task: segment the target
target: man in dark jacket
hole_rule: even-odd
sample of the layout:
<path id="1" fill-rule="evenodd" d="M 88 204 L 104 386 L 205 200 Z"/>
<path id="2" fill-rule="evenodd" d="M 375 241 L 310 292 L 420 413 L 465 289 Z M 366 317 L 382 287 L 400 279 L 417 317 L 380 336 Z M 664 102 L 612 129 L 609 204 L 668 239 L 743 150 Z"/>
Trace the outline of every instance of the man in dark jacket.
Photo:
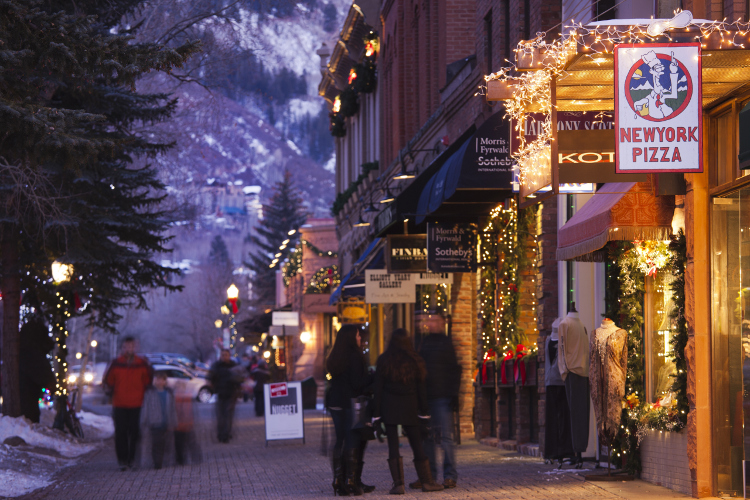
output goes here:
<path id="1" fill-rule="evenodd" d="M 425 440 L 425 450 L 429 459 L 432 476 L 437 480 L 436 445 L 441 446 L 444 452 L 444 461 L 443 468 L 445 489 L 456 487 L 457 476 L 453 436 L 454 428 L 453 409 L 457 407 L 461 372 L 451 338 L 445 334 L 445 319 L 439 314 L 431 314 L 426 321 L 430 333 L 423 339 L 420 350 L 420 354 L 424 360 L 427 369 L 426 390 L 431 419 L 432 430 Z M 414 488 L 422 488 L 418 481 L 409 485 Z"/>
<path id="2" fill-rule="evenodd" d="M 115 430 L 115 447 L 120 469 L 124 470 L 134 465 L 136 450 L 140 435 L 140 416 L 145 390 L 151 384 L 153 373 L 148 361 L 141 357 L 135 355 L 136 343 L 134 337 L 126 337 L 123 341 L 121 349 L 122 354 L 112 362 L 104 377 L 104 384 L 109 387 L 112 392 L 113 419 Z"/>
<path id="3" fill-rule="evenodd" d="M 235 407 L 238 394 L 238 389 L 242 381 L 240 373 L 243 368 L 238 366 L 231 358 L 231 352 L 227 349 L 222 349 L 219 360 L 213 364 L 209 372 L 209 380 L 217 397 L 216 407 L 217 419 L 218 440 L 223 443 L 228 443 L 230 439 Z"/>

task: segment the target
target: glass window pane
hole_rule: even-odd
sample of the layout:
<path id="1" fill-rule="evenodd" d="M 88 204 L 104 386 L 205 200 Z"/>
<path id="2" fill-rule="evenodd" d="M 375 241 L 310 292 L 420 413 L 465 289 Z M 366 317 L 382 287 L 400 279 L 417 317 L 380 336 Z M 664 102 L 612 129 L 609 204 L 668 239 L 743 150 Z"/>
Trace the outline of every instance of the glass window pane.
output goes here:
<path id="1" fill-rule="evenodd" d="M 733 138 L 734 130 L 732 120 L 734 115 L 731 111 L 716 118 L 717 144 L 717 186 L 734 180 L 734 175 L 733 166 L 737 153 L 734 149 L 733 144 Z"/>
<path id="2" fill-rule="evenodd" d="M 663 398 L 670 393 L 673 382 L 673 376 L 676 370 L 673 355 L 673 350 L 670 342 L 674 329 L 670 315 L 673 308 L 671 284 L 673 278 L 668 272 L 658 272 L 656 276 L 646 278 L 646 323 L 647 353 L 648 373 L 647 394 L 650 402 L 655 402 Z"/>

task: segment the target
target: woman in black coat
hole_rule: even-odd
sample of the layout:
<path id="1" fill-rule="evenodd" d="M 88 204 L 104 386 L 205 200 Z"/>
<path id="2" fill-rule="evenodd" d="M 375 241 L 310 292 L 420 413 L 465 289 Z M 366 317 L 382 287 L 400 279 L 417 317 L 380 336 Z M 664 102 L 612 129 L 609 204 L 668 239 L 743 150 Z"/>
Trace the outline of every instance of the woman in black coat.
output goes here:
<path id="1" fill-rule="evenodd" d="M 385 424 L 389 451 L 388 463 L 393 480 L 393 486 L 389 494 L 405 494 L 404 481 L 403 462 L 399 452 L 398 424 L 402 426 L 414 454 L 414 464 L 424 492 L 443 490 L 443 486 L 435 483 L 431 475 L 428 458 L 424 452 L 420 427 L 429 427 L 429 415 L 425 385 L 426 371 L 424 361 L 414 349 L 410 338 L 404 329 L 398 329 L 393 332 L 387 350 L 378 358 L 375 385 L 375 417 L 376 425 L 380 425 L 379 419 Z"/>
<path id="2" fill-rule="evenodd" d="M 352 429 L 353 421 L 352 399 L 361 396 L 371 381 L 364 356 L 360 347 L 361 338 L 357 325 L 343 325 L 338 332 L 334 344 L 326 362 L 326 369 L 331 378 L 326 397 L 326 405 L 332 417 L 336 436 L 336 440 L 332 454 L 334 478 L 333 483 L 334 495 L 359 495 L 375 490 L 374 486 L 364 485 L 361 481 L 363 458 L 366 441 L 363 442 L 358 431 Z"/>

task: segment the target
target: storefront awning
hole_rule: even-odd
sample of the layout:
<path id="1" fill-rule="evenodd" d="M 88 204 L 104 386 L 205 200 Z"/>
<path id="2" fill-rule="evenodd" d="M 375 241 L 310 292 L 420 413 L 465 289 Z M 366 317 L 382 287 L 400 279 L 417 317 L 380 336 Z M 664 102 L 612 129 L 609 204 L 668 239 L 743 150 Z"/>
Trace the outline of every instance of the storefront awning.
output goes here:
<path id="1" fill-rule="evenodd" d="M 638 240 L 667 240 L 672 233 L 672 220 L 674 212 L 674 196 L 654 196 L 649 182 L 643 183 L 607 183 L 600 189 L 593 196 L 558 232 L 557 260 L 569 260 L 596 261 L 603 260 L 607 257 L 596 251 L 604 247 L 608 241 L 621 240 L 629 241 Z"/>
<path id="2" fill-rule="evenodd" d="M 352 296 L 360 296 L 364 295 L 364 271 L 367 269 L 381 269 L 385 267 L 384 246 L 384 241 L 380 238 L 376 238 L 365 250 L 357 261 L 353 266 L 351 271 L 343 277 L 339 285 L 332 293 L 329 301 L 329 305 L 334 305 L 339 302 L 344 298 Z"/>
<path id="3" fill-rule="evenodd" d="M 417 206 L 416 224 L 421 224 L 428 216 L 437 216 L 454 219 L 468 216 L 474 221 L 478 216 L 488 214 L 492 209 L 511 195 L 512 179 L 512 160 L 510 156 L 510 124 L 503 111 L 498 111 L 485 121 L 472 136 L 468 137 L 429 180 L 420 194 Z"/>

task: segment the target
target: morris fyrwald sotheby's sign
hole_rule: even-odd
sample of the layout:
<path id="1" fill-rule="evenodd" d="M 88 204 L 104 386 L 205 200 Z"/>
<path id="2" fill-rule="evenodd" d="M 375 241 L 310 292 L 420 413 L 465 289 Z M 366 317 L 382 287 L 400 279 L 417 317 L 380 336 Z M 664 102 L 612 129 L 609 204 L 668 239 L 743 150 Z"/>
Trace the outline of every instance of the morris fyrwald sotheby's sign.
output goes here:
<path id="1" fill-rule="evenodd" d="M 615 46 L 615 80 L 616 142 L 616 173 L 691 172 L 702 172 L 702 139 L 701 118 L 702 110 L 701 87 L 701 60 L 700 43 L 667 43 L 663 44 L 623 44 Z"/>

